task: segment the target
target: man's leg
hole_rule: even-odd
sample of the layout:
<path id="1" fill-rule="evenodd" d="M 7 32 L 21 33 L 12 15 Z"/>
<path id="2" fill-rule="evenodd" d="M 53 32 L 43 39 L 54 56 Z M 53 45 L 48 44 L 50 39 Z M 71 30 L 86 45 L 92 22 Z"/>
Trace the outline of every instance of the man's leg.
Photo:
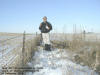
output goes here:
<path id="1" fill-rule="evenodd" d="M 52 45 L 48 44 L 48 51 L 51 51 L 51 46 Z"/>
<path id="2" fill-rule="evenodd" d="M 51 51 L 50 39 L 50 36 L 48 32 L 46 35 L 46 37 L 47 49 L 49 51 Z"/>
<path id="3" fill-rule="evenodd" d="M 51 50 L 50 40 L 49 33 L 43 33 L 42 37 L 43 35 L 43 41 L 45 45 L 45 48 L 44 49 L 49 51 L 50 50 Z"/>
<path id="4" fill-rule="evenodd" d="M 42 35 L 44 46 L 44 50 L 47 50 L 47 43 L 46 38 L 47 40 L 46 33 L 42 33 Z"/>

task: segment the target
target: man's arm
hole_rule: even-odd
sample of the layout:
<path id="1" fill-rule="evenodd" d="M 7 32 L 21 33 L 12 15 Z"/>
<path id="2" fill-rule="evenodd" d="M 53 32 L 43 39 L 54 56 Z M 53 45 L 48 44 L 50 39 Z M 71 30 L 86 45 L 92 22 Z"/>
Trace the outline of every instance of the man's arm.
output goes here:
<path id="1" fill-rule="evenodd" d="M 49 30 L 52 30 L 52 26 L 51 23 L 48 23 Z"/>
<path id="2" fill-rule="evenodd" d="M 39 30 L 41 30 L 42 26 L 42 22 L 39 27 Z"/>

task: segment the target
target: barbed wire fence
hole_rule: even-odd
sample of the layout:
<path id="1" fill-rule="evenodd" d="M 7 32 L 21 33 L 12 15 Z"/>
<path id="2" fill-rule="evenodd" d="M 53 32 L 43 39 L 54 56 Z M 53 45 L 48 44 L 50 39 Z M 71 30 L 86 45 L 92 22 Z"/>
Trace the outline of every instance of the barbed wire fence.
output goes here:
<path id="1" fill-rule="evenodd" d="M 34 53 L 34 49 L 35 50 L 38 48 L 36 47 L 38 42 L 37 40 L 38 34 L 37 33 L 35 34 L 26 34 L 24 30 L 24 33 L 20 35 L 16 35 L 12 36 L 11 37 L 4 40 L 0 40 L 0 66 L 3 67 L 17 67 L 15 66 L 19 67 L 17 66 L 23 66 L 21 67 L 25 66 L 26 63 L 31 60 Z"/>

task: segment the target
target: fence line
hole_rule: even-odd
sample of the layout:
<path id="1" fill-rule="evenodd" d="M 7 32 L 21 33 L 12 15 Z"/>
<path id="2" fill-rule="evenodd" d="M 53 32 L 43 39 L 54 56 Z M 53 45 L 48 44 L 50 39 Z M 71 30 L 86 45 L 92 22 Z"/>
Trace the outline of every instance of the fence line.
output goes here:
<path id="1" fill-rule="evenodd" d="M 22 54 L 22 65 L 24 66 L 25 65 L 24 62 L 24 57 L 25 45 L 25 32 L 24 30 L 23 37 L 23 43 Z"/>
<path id="2" fill-rule="evenodd" d="M 37 42 L 37 40 L 36 40 L 38 36 L 36 33 L 36 36 L 35 34 L 33 38 L 33 35 L 29 35 L 28 38 L 26 38 L 27 36 L 26 37 L 27 33 L 26 35 L 24 31 L 23 35 L 17 36 L 18 37 L 13 37 L 3 41 L 2 42 L 1 44 L 5 43 L 5 45 L 1 45 L 1 47 L 4 46 L 8 45 L 8 42 L 6 45 L 6 41 L 9 41 L 9 43 L 11 39 L 12 41 L 11 41 L 14 46 L 13 42 L 14 39 L 15 43 L 18 41 L 22 41 L 20 43 L 18 42 L 19 45 L 16 46 L 10 50 L 9 47 L 3 48 L 0 50 L 0 55 L 1 53 L 0 60 L 2 63 L 0 66 L 10 66 L 8 65 L 12 66 L 21 65 L 19 66 L 24 66 L 25 63 L 27 63 L 27 61 L 31 60 L 28 58 L 32 56 L 32 53 L 30 52 L 33 52 L 36 46 Z M 18 38 L 22 38 L 21 40 L 17 39 L 19 40 L 15 40 Z M 29 45 L 29 49 L 28 47 Z"/>

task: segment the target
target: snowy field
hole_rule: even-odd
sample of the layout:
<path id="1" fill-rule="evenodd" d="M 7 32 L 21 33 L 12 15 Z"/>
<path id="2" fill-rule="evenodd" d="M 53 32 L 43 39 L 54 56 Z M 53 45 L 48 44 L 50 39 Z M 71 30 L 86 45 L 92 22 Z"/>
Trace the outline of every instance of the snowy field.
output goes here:
<path id="1" fill-rule="evenodd" d="M 22 45 L 23 39 L 23 35 L 21 34 L 13 34 L 7 33 L 3 33 L 1 34 L 0 32 L 0 68 L 2 66 L 12 64 L 10 63 L 14 61 L 13 60 L 18 56 L 18 54 L 14 52 L 19 51 L 16 49 L 19 49 Z M 26 40 L 28 40 L 34 38 L 34 35 L 26 35 Z"/>
<path id="2" fill-rule="evenodd" d="M 35 55 L 33 57 L 33 61 L 32 61 L 29 63 L 27 64 L 31 67 L 33 67 L 37 68 L 41 67 L 44 69 L 41 69 L 37 72 L 33 73 L 31 72 L 27 72 L 26 75 L 98 75 L 97 73 L 92 70 L 88 67 L 86 66 L 82 66 L 73 62 L 70 60 L 70 56 L 68 55 L 70 55 L 68 51 L 67 53 L 67 50 L 65 50 L 55 49 L 50 52 L 46 51 L 41 48 L 39 48 L 39 50 L 35 52 Z"/>
<path id="3" fill-rule="evenodd" d="M 52 49 L 54 50 L 50 52 L 43 50 L 40 46 L 39 48 L 35 53 L 35 54 L 32 59 L 33 59 L 32 61 L 27 64 L 31 67 L 39 68 L 37 67 L 41 67 L 44 69 L 40 69 L 39 72 L 33 72 L 35 73 L 27 72 L 26 75 L 98 75 L 97 73 L 92 70 L 88 67 L 86 66 L 82 66 L 71 61 L 70 58 L 70 53 L 66 51 L 68 50 Z M 18 49 L 15 49 L 21 46 L 22 46 L 23 38 L 23 36 L 22 35 L 12 34 L 8 35 L 10 34 L 4 35 L 6 34 L 2 34 L 1 36 L 0 34 L 0 44 L 1 42 L 0 49 L 0 68 L 4 65 L 6 65 L 12 62 L 14 58 L 15 59 L 18 55 L 19 54 L 14 54 L 14 52 Z M 100 36 L 99 34 L 95 34 L 91 35 L 93 34 L 89 35 L 91 34 L 87 35 L 87 40 L 93 41 L 100 40 Z M 56 34 L 57 35 L 51 35 L 51 40 L 66 40 L 64 39 L 65 37 L 65 36 L 61 34 L 60 35 Z M 26 40 L 28 40 L 32 38 L 34 38 L 35 35 L 26 35 Z M 72 40 L 72 34 L 67 34 L 67 40 Z"/>

